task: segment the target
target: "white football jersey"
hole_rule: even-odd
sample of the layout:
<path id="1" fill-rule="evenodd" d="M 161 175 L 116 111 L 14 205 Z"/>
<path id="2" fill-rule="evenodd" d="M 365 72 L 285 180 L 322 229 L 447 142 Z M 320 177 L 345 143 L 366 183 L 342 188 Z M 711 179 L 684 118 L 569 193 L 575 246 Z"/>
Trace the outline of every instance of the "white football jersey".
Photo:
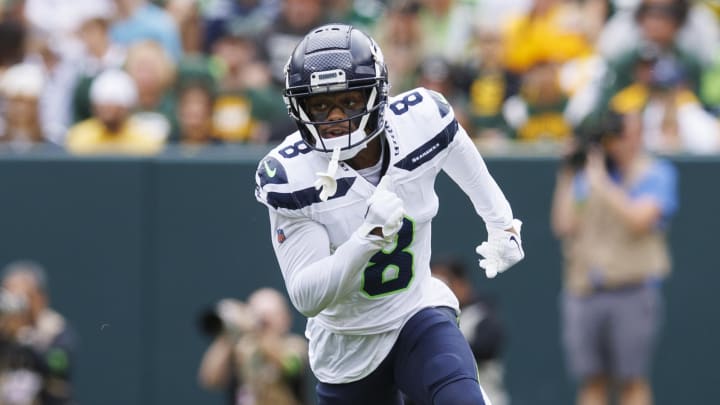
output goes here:
<path id="1" fill-rule="evenodd" d="M 337 193 L 324 202 L 313 185 L 318 173 L 326 170 L 329 160 L 322 154 L 313 152 L 302 140 L 299 132 L 290 135 L 260 162 L 256 176 L 256 198 L 269 208 L 273 246 L 293 305 L 309 318 L 306 331 L 310 344 L 309 354 L 312 369 L 319 380 L 328 383 L 344 383 L 358 380 L 371 373 L 390 351 L 404 323 L 421 309 L 436 306 L 448 306 L 458 310 L 458 301 L 445 284 L 430 275 L 431 221 L 438 211 L 438 197 L 434 190 L 434 182 L 440 170 L 444 170 L 465 192 L 488 227 L 506 229 L 511 227 L 513 216 L 510 206 L 488 171 L 474 144 L 457 122 L 449 105 L 441 95 L 423 88 L 418 88 L 391 98 L 387 104 L 385 134 L 389 161 L 385 175 L 392 176 L 396 194 L 404 202 L 405 220 L 392 245 L 388 247 L 379 238 L 359 235 L 355 232 L 363 222 L 368 200 L 377 188 L 342 161 L 336 174 Z"/>

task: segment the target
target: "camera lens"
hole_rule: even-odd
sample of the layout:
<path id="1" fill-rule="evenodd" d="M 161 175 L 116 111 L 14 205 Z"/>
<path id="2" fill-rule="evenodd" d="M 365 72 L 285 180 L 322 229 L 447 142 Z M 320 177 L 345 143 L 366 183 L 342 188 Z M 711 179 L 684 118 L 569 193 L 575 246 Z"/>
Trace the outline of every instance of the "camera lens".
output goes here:
<path id="1" fill-rule="evenodd" d="M 221 333 L 223 329 L 223 322 L 214 309 L 208 309 L 201 314 L 199 318 L 199 328 L 201 332 L 210 337 L 214 337 Z"/>

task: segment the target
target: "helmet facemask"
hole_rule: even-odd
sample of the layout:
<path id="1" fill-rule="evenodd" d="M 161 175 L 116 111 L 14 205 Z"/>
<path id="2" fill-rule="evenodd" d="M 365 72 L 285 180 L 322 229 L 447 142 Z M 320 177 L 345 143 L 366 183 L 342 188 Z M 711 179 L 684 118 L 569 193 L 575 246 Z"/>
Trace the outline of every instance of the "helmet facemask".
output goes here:
<path id="1" fill-rule="evenodd" d="M 330 110 L 341 107 L 347 117 L 340 120 L 327 120 L 327 116 L 312 118 L 306 103 L 311 96 L 300 98 L 291 98 L 291 112 L 298 125 L 301 134 L 306 143 L 315 150 L 323 153 L 330 157 L 334 149 L 340 148 L 339 160 L 345 160 L 350 159 L 367 146 L 370 141 L 383 131 L 381 125 L 385 103 L 378 102 L 378 89 L 374 86 L 364 88 L 365 104 L 362 109 L 350 111 L 339 106 L 331 106 Z M 321 132 L 321 126 L 346 127 L 344 135 L 329 137 L 322 137 Z"/>

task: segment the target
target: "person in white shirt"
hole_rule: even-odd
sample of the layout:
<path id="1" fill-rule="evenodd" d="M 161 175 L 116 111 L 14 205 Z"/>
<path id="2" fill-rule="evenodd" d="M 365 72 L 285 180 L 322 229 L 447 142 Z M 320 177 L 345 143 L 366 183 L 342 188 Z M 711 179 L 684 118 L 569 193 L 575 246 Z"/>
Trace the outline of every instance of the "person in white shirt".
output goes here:
<path id="1" fill-rule="evenodd" d="M 260 161 L 256 175 L 256 198 L 268 208 L 273 245 L 292 304 L 309 319 L 306 327 L 311 368 L 319 381 L 316 390 L 319 404 L 402 404 L 402 393 L 418 404 L 490 404 L 478 382 L 473 354 L 457 325 L 458 301 L 448 287 L 430 274 L 431 221 L 438 211 L 438 198 L 432 186 L 441 169 L 445 171 L 469 197 L 486 226 L 489 238 L 476 249 L 483 258 L 478 263 L 491 278 L 524 258 L 520 235 L 521 222 L 513 217 L 512 209 L 465 130 L 459 126 L 447 101 L 439 94 L 420 87 L 388 99 L 387 69 L 375 40 L 349 25 L 333 24 L 312 29 L 298 44 L 286 65 L 284 99 L 298 129 Z"/>

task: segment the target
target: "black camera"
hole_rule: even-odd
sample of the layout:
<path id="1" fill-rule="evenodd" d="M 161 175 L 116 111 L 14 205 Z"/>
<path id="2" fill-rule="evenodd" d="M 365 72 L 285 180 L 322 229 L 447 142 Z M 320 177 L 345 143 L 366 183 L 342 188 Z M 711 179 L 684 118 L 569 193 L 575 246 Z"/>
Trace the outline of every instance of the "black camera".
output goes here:
<path id="1" fill-rule="evenodd" d="M 248 332 L 255 331 L 263 327 L 261 320 L 257 315 L 247 304 L 237 300 L 225 298 L 221 300 L 214 305 L 201 311 L 197 319 L 199 330 L 204 334 L 211 337 L 215 337 L 222 333 L 228 332 L 232 334 L 243 334 Z"/>
<path id="2" fill-rule="evenodd" d="M 224 329 L 224 323 L 222 319 L 217 312 L 216 307 L 212 306 L 213 307 L 207 308 L 200 313 L 197 320 L 198 324 L 198 328 L 203 334 L 213 338 L 220 334 Z"/>
<path id="3" fill-rule="evenodd" d="M 600 118 L 588 119 L 576 128 L 575 134 L 577 141 L 575 149 L 563 158 L 563 164 L 575 171 L 582 169 L 586 165 L 588 152 L 595 147 L 601 147 L 604 140 L 610 137 L 618 137 L 622 135 L 623 129 L 623 116 L 615 111 L 609 109 L 601 114 Z"/>

